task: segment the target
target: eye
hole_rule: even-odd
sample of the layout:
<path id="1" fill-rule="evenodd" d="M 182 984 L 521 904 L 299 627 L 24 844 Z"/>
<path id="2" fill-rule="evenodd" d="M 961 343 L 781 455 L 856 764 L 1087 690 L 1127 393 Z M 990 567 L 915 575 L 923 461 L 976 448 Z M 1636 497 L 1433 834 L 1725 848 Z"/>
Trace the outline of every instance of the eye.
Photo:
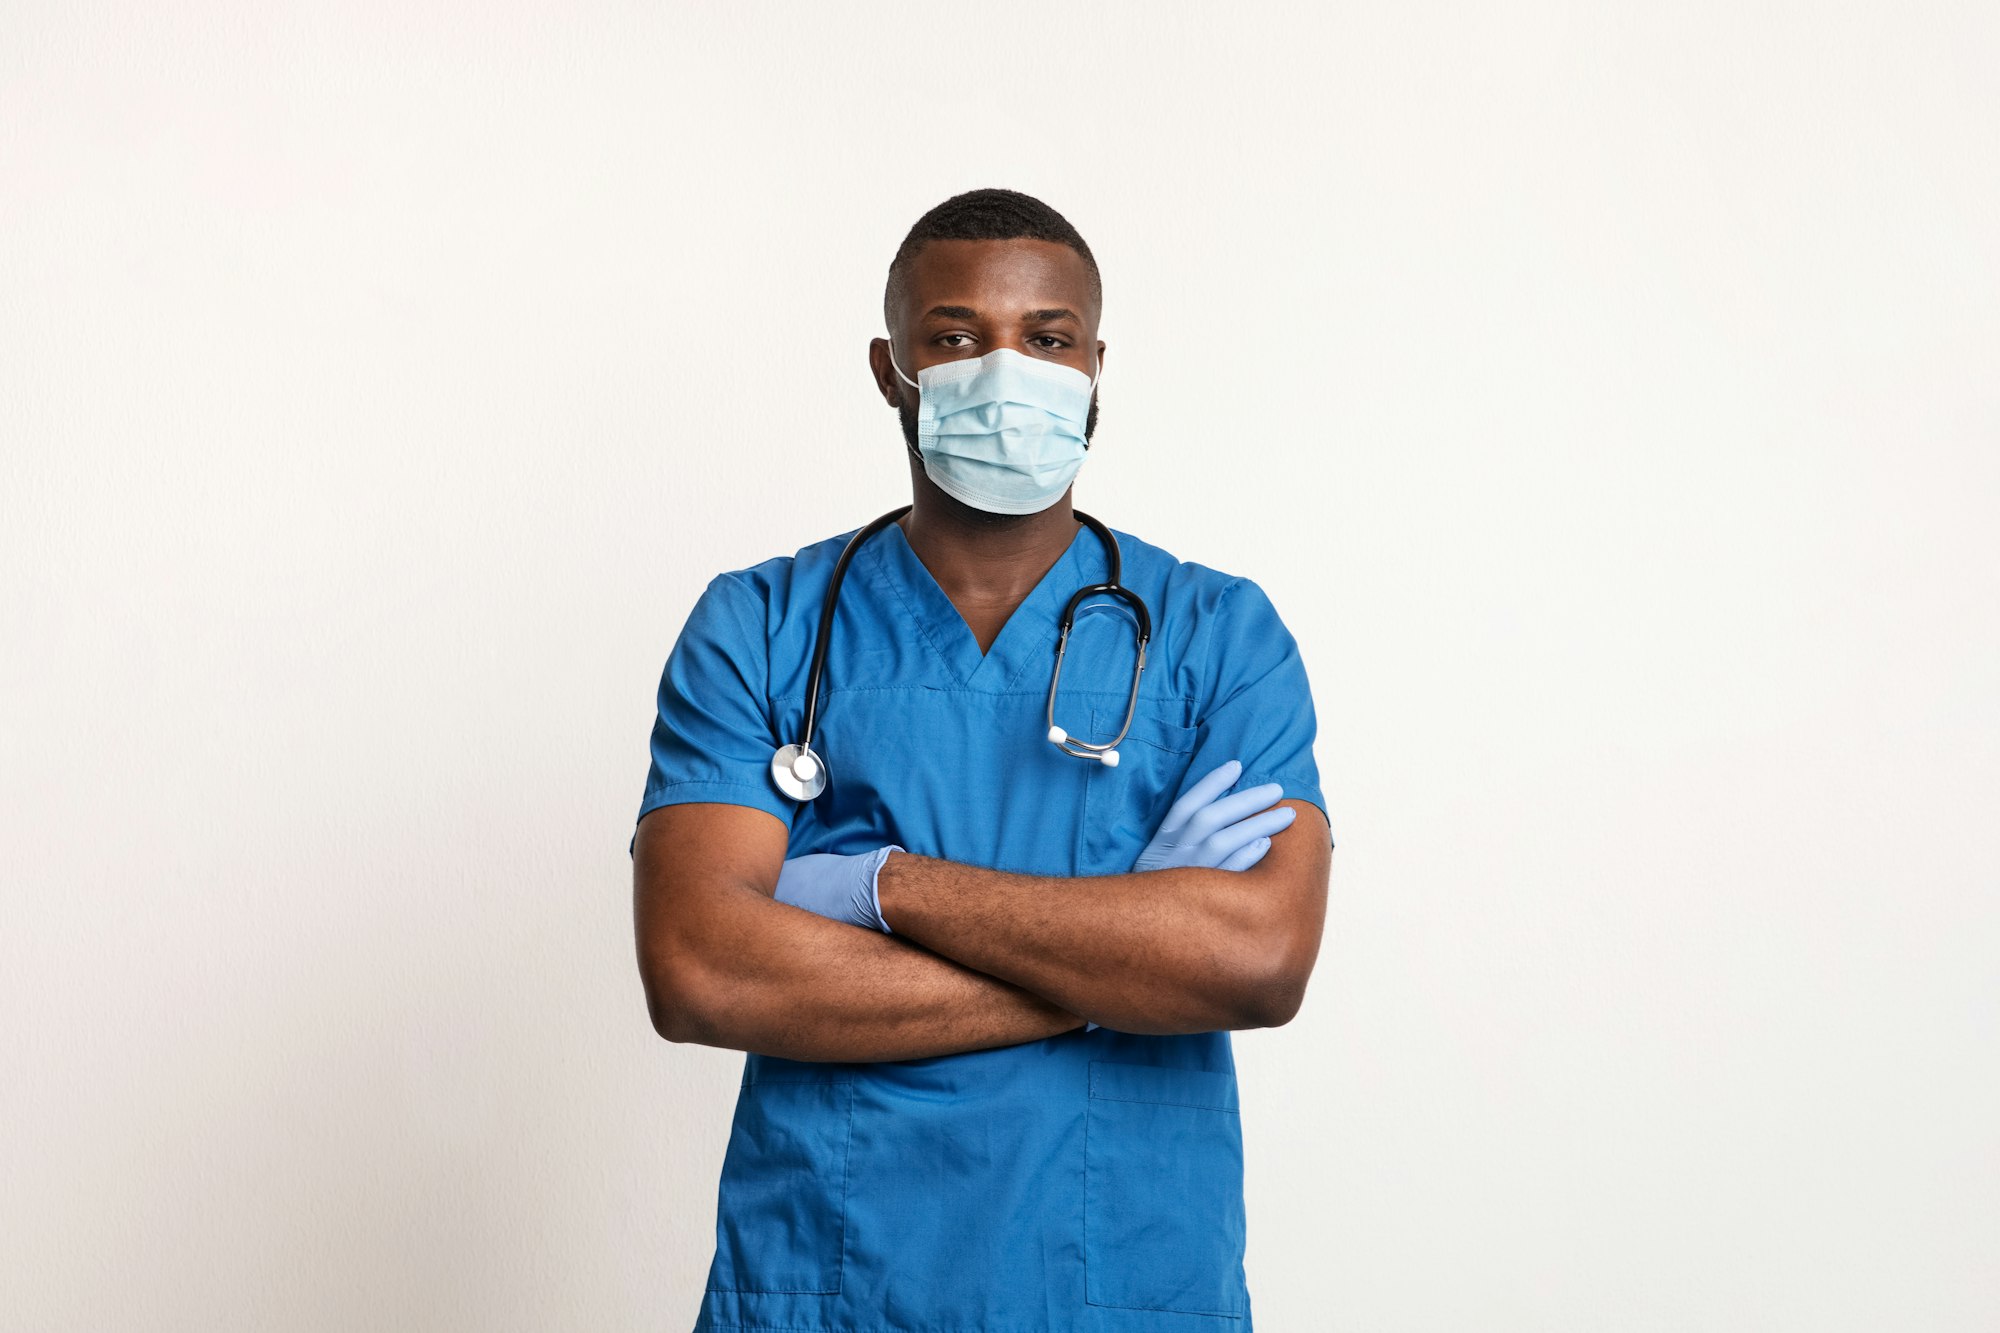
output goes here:
<path id="1" fill-rule="evenodd" d="M 1066 341 L 1057 335 L 1039 335 L 1029 340 L 1033 343 L 1042 344 L 1045 351 L 1058 352 L 1065 349 L 1068 345 Z"/>
<path id="2" fill-rule="evenodd" d="M 941 335 L 934 341 L 954 349 L 968 345 L 967 343 L 946 343 L 945 339 L 960 338 L 971 340 L 971 335 L 963 333 L 949 333 Z"/>

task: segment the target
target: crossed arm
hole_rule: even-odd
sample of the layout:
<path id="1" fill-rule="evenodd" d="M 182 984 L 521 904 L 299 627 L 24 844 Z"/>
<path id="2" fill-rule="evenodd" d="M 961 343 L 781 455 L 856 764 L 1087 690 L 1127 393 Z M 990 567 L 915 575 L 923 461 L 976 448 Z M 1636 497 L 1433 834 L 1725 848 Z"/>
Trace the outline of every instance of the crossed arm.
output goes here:
<path id="1" fill-rule="evenodd" d="M 1123 1032 L 1165 1034 L 1281 1025 L 1296 1012 L 1316 958 L 1323 925 L 1330 852 L 1325 817 L 1310 802 L 1288 801 L 1299 813 L 1258 864 L 1245 871 L 1187 868 L 1076 878 L 1019 875 L 901 853 L 891 854 L 876 882 L 893 937 L 833 921 L 772 898 L 786 852 L 787 829 L 770 813 L 721 803 L 657 808 L 640 822 L 634 849 L 635 923 L 639 965 L 654 1028 L 667 1039 L 817 1061 L 877 1061 L 921 1058 L 1038 1040 L 1094 1021 Z"/>

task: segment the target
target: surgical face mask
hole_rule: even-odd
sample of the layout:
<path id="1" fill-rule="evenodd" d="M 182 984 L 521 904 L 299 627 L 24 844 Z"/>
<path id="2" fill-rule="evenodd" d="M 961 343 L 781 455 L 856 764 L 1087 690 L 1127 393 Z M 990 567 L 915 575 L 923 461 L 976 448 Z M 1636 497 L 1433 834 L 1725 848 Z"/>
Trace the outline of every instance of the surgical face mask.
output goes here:
<path id="1" fill-rule="evenodd" d="M 1002 347 L 982 356 L 925 366 L 914 381 L 895 363 L 892 341 L 889 356 L 898 376 L 920 391 L 917 447 L 927 476 L 947 494 L 975 509 L 1014 516 L 1048 509 L 1070 486 L 1085 457 L 1087 420 L 1097 376 Z"/>

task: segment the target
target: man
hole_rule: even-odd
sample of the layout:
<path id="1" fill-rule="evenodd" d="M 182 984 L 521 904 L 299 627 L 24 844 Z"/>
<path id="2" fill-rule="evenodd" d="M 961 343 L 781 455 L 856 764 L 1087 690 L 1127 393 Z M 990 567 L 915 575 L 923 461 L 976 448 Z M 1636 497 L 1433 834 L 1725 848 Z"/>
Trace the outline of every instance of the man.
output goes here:
<path id="1" fill-rule="evenodd" d="M 825 641 L 818 621 L 848 533 L 710 582 L 666 664 L 634 851 L 637 952 L 653 1024 L 665 1039 L 749 1051 L 720 1184 L 716 1247 L 697 1326 L 703 1329 L 1008 1333 L 1253 1327 L 1243 1268 L 1242 1152 L 1230 1030 L 1287 1023 L 1299 1006 L 1321 939 L 1331 844 L 1314 766 L 1312 700 L 1294 642 L 1258 586 L 1079 523 L 1069 488 L 1095 426 L 1101 284 L 1088 246 L 1060 214 L 1025 194 L 986 189 L 948 199 L 917 222 L 891 264 L 884 309 L 889 333 L 868 348 L 875 386 L 902 419 L 914 505 L 855 546 Z M 1117 581 L 1138 596 L 1151 629 L 1135 686 L 1142 612 L 1123 594 L 1098 589 L 1078 600 L 1051 705 L 1060 623 L 1074 591 Z M 805 722 L 814 644 L 826 653 L 812 724 Z"/>

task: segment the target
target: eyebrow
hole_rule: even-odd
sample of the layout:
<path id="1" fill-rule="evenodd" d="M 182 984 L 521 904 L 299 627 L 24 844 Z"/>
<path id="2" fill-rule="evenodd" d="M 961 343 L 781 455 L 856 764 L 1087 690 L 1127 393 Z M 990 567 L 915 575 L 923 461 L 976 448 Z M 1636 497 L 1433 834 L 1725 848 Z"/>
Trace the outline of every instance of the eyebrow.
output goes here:
<path id="1" fill-rule="evenodd" d="M 1047 308 L 1024 312 L 1023 323 L 1046 323 L 1065 319 L 1080 323 L 1080 319 L 1072 310 L 1065 308 Z M 980 318 L 979 313 L 970 306 L 938 305 L 925 312 L 924 318 L 940 317 L 950 319 L 976 320 Z"/>

